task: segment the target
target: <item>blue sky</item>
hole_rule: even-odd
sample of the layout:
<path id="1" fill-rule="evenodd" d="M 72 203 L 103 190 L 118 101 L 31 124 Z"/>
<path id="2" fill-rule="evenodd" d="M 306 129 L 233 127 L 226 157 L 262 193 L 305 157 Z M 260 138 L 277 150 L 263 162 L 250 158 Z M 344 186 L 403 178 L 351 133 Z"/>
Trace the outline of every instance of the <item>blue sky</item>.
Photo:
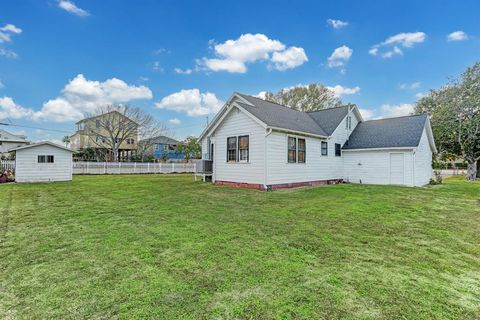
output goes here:
<path id="1" fill-rule="evenodd" d="M 344 101 L 356 103 L 368 119 L 406 114 L 418 98 L 432 88 L 437 88 L 480 58 L 480 25 L 478 21 L 480 2 L 472 1 L 320 1 L 159 1 L 17 0 L 0 2 L 0 121 L 31 127 L 44 128 L 8 127 L 9 131 L 26 134 L 33 141 L 47 139 L 57 141 L 74 129 L 74 122 L 84 114 L 92 111 L 96 105 L 104 103 L 127 103 L 141 107 L 169 125 L 175 137 L 180 139 L 200 133 L 206 121 L 234 91 L 255 95 L 263 91 L 275 91 L 300 84 L 321 83 L 334 88 Z"/>

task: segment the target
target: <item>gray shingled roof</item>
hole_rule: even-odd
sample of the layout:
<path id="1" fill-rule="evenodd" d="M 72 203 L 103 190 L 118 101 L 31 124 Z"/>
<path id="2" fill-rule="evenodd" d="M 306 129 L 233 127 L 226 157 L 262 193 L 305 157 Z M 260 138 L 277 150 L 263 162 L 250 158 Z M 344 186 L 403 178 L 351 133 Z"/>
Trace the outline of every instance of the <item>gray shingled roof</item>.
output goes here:
<path id="1" fill-rule="evenodd" d="M 343 149 L 349 150 L 354 149 L 386 148 L 399 147 L 418 147 L 427 118 L 426 114 L 367 121 L 359 123 L 349 138 Z"/>
<path id="2" fill-rule="evenodd" d="M 329 136 L 316 121 L 307 113 L 295 110 L 288 107 L 284 106 L 247 95 L 238 94 L 252 104 L 254 106 L 237 101 L 240 106 L 269 126 L 295 131 L 313 134 L 323 136 Z"/>
<path id="3" fill-rule="evenodd" d="M 313 118 L 316 123 L 329 135 L 331 135 L 346 116 L 348 112 L 349 106 L 345 104 L 345 106 L 338 107 L 325 109 L 313 112 L 308 112 L 308 115 Z"/>

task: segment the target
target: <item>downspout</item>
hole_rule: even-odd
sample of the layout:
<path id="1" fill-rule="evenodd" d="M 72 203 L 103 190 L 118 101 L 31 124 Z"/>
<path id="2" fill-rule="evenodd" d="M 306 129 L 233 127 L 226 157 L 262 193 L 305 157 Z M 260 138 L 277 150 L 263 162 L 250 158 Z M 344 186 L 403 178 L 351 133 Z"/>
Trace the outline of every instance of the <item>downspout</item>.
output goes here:
<path id="1" fill-rule="evenodd" d="M 413 168 L 412 166 L 413 177 L 412 186 L 416 187 L 415 180 L 415 161 L 416 153 L 416 149 L 413 149 Z"/>
<path id="2" fill-rule="evenodd" d="M 268 163 L 267 158 L 268 154 L 267 149 L 267 140 L 268 136 L 273 132 L 272 128 L 267 128 L 265 135 L 264 144 L 264 150 L 265 154 L 264 159 L 264 189 L 267 190 L 268 176 Z"/>

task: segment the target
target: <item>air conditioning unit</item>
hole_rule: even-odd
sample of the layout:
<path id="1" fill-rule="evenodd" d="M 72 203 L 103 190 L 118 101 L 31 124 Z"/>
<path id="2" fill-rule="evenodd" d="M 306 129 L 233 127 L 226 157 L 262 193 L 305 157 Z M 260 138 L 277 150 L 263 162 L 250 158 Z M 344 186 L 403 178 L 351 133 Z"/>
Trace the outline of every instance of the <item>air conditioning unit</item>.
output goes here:
<path id="1" fill-rule="evenodd" d="M 212 173 L 213 171 L 213 161 L 211 160 L 205 160 L 201 159 L 203 160 L 198 160 L 196 163 L 196 173 Z"/>

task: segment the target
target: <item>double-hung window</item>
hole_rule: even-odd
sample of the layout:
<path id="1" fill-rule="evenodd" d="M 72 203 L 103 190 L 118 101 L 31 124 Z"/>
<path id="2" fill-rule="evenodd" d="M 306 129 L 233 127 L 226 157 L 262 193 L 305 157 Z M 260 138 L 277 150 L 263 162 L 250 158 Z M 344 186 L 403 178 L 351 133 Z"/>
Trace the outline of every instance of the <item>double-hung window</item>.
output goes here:
<path id="1" fill-rule="evenodd" d="M 239 136 L 238 139 L 238 148 L 239 162 L 248 162 L 249 158 L 249 136 Z"/>
<path id="2" fill-rule="evenodd" d="M 340 157 L 341 155 L 341 144 L 336 143 L 335 146 L 335 156 Z"/>
<path id="3" fill-rule="evenodd" d="M 236 136 L 227 138 L 227 162 L 249 162 L 249 138 L 248 134 L 243 136 Z"/>
<path id="4" fill-rule="evenodd" d="M 327 156 L 328 154 L 328 142 L 324 141 L 321 141 L 321 155 L 323 156 Z"/>
<path id="5" fill-rule="evenodd" d="M 306 140 L 303 138 L 292 137 L 288 137 L 288 153 L 287 155 L 288 159 L 288 163 L 305 163 L 306 161 Z"/>
<path id="6" fill-rule="evenodd" d="M 351 116 L 347 116 L 346 119 L 346 129 L 351 130 L 351 126 L 352 122 L 351 120 L 352 120 Z"/>
<path id="7" fill-rule="evenodd" d="M 236 162 L 237 160 L 237 137 L 228 137 L 227 140 L 227 162 Z"/>

